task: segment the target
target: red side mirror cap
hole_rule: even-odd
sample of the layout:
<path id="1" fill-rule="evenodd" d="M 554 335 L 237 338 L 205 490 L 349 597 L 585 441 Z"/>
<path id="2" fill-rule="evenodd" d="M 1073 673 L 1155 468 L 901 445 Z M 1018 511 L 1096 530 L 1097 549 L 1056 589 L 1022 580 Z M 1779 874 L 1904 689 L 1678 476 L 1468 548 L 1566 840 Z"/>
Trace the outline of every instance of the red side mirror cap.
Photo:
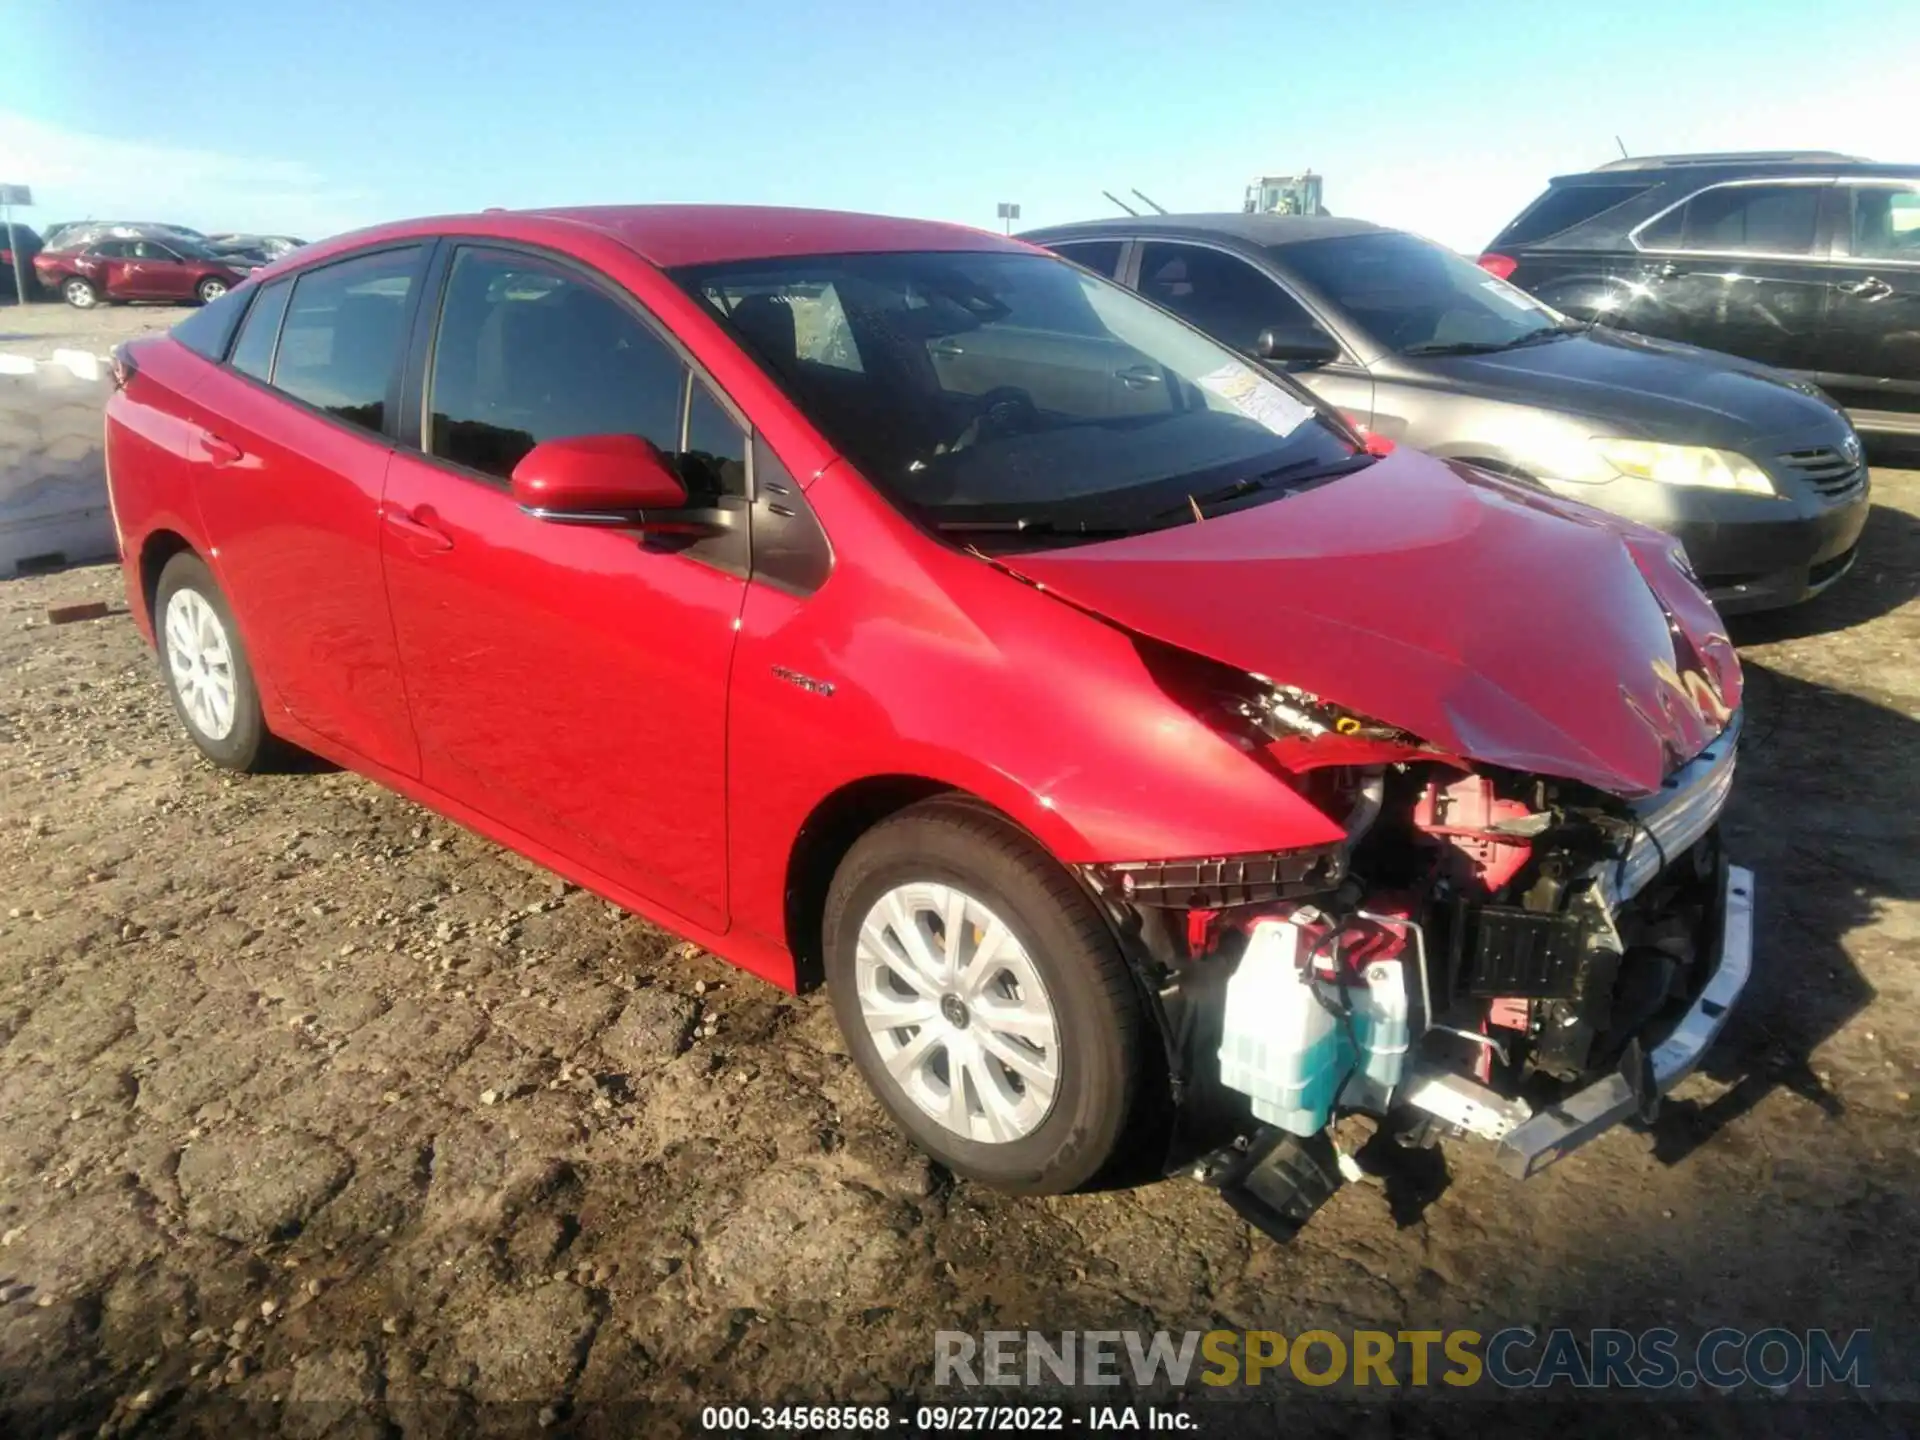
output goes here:
<path id="1" fill-rule="evenodd" d="M 552 440 L 538 444 L 519 461 L 510 476 L 514 500 L 532 516 L 556 522 L 646 528 L 651 519 L 688 506 L 686 487 L 653 443 L 637 435 L 593 435 Z"/>

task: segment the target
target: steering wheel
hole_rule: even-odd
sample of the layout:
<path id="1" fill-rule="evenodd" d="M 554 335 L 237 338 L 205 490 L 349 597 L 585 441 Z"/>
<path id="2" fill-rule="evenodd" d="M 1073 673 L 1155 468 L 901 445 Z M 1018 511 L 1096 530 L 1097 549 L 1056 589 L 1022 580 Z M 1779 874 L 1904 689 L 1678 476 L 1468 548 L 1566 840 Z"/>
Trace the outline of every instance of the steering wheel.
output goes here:
<path id="1" fill-rule="evenodd" d="M 967 425 L 951 446 L 949 451 L 958 451 L 978 442 L 1031 432 L 1039 428 L 1041 419 L 1038 407 L 1029 393 L 1017 386 L 1004 385 L 992 388 L 978 397 Z"/>

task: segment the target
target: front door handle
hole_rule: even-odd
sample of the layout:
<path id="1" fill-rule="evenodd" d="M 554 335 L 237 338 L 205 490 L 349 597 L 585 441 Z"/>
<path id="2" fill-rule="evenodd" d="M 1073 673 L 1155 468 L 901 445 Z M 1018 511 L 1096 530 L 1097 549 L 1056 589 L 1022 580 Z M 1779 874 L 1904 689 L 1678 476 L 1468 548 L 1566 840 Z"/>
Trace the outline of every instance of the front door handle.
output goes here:
<path id="1" fill-rule="evenodd" d="M 423 507 L 410 514 L 400 506 L 386 505 L 382 507 L 382 516 L 388 525 L 406 538 L 410 552 L 420 556 L 445 552 L 453 547 L 453 539 L 431 522 L 437 518 L 429 507 Z"/>
<path id="2" fill-rule="evenodd" d="M 1681 273 L 1680 267 L 1672 262 L 1664 262 L 1659 265 L 1652 267 L 1645 272 L 1648 278 L 1658 280 L 1674 278 Z"/>
<path id="3" fill-rule="evenodd" d="M 958 358 L 964 353 L 963 348 L 959 343 L 951 339 L 938 339 L 928 343 L 928 348 L 931 355 L 942 358 Z"/>
<path id="4" fill-rule="evenodd" d="M 1843 295 L 1870 300 L 1880 299 L 1892 293 L 1892 287 L 1876 277 L 1870 276 L 1862 280 L 1841 284 L 1836 287 Z"/>
<path id="5" fill-rule="evenodd" d="M 1157 367 L 1141 364 L 1114 371 L 1115 376 L 1130 389 L 1144 390 L 1162 382 L 1162 373 Z"/>
<path id="6" fill-rule="evenodd" d="M 214 466 L 223 468 L 237 464 L 244 458 L 244 452 L 236 445 L 215 434 L 202 431 L 198 437 L 199 445 L 206 459 Z"/>

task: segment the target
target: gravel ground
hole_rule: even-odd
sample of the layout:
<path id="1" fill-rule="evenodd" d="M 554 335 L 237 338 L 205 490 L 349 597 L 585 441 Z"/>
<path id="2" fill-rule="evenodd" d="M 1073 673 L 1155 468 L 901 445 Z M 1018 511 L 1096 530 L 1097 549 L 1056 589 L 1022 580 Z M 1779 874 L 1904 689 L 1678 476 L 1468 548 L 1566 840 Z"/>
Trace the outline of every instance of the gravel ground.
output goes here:
<path id="1" fill-rule="evenodd" d="M 0 352 L 26 355 L 39 359 L 50 358 L 55 349 L 67 348 L 105 355 L 119 341 L 168 328 L 192 311 L 190 307 L 146 303 L 100 306 L 90 310 L 79 310 L 59 301 L 39 300 L 23 306 L 0 299 Z"/>
<path id="2" fill-rule="evenodd" d="M 1742 626 L 1751 715 L 1730 832 L 1762 886 L 1757 978 L 1706 1074 L 1691 1080 L 1649 1135 L 1620 1131 L 1523 1187 L 1462 1145 L 1436 1170 L 1347 1187 L 1291 1247 L 1250 1234 L 1212 1194 L 1187 1180 L 1049 1201 L 1010 1199 L 950 1179 L 897 1138 L 846 1058 L 823 996 L 787 997 L 354 775 L 327 770 L 236 780 L 195 758 L 126 615 L 53 627 L 49 604 L 124 598 L 111 567 L 0 583 L 0 1309 L 0 1434 L 182 1433 L 207 1423 L 318 1435 L 459 1434 L 626 1415 L 625 1435 L 665 1426 L 668 1412 L 606 1412 L 609 1401 L 859 1400 L 928 1392 L 936 1329 L 1398 1329 L 1531 1325 L 1875 1329 L 1877 1403 L 1825 1409 L 1821 1427 L 1896 1434 L 1890 1394 L 1919 1397 L 1920 1161 L 1914 1130 L 1920 1051 L 1913 962 L 1919 929 L 1920 472 L 1882 472 L 1860 565 L 1836 591 L 1787 617 Z M 1793 1430 L 1792 1415 L 1677 1406 L 1603 1411 L 1593 1432 Z M 1483 1433 L 1485 1415 L 1458 1403 L 1424 1415 L 1369 1413 L 1367 1434 Z"/>

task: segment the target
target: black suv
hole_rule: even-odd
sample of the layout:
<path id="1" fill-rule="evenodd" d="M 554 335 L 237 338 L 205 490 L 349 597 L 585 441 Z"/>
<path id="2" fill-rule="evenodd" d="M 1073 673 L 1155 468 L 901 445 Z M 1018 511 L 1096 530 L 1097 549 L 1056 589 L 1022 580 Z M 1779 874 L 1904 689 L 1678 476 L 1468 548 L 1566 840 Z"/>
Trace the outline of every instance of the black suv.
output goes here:
<path id="1" fill-rule="evenodd" d="M 1862 433 L 1920 438 L 1920 166 L 1883 165 L 1828 152 L 1648 156 L 1616 161 L 1584 174 L 1561 176 L 1493 240 L 1480 264 L 1566 313 L 1632 331 L 1714 349 L 1793 371 L 1822 387 L 1845 407 Z"/>

